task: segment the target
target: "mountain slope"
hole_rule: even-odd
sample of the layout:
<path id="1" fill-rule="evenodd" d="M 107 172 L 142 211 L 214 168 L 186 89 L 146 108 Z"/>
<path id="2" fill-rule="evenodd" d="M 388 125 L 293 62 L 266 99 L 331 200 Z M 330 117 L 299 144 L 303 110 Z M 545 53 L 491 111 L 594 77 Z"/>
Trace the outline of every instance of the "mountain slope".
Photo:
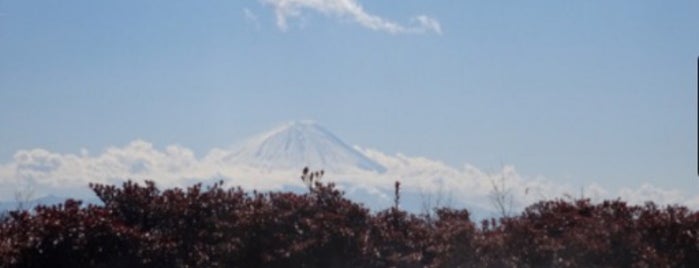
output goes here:
<path id="1" fill-rule="evenodd" d="M 237 165 L 242 165 L 269 170 L 300 170 L 306 166 L 313 168 L 320 168 L 333 172 L 347 172 L 355 170 L 376 172 L 381 173 L 385 172 L 386 168 L 345 143 L 321 126 L 311 121 L 296 121 L 284 125 L 269 132 L 256 137 L 245 144 L 236 152 L 229 156 L 227 160 Z"/>

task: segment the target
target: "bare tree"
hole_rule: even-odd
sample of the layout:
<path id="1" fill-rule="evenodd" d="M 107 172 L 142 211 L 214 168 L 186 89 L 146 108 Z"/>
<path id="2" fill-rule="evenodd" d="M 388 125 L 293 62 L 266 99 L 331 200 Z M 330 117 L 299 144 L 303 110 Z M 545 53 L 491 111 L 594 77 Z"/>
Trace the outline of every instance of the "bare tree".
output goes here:
<path id="1" fill-rule="evenodd" d="M 394 185 L 394 209 L 397 210 L 399 209 L 400 201 L 400 181 L 396 181 Z"/>
<path id="2" fill-rule="evenodd" d="M 453 199 L 452 193 L 450 190 L 447 194 L 443 184 L 439 184 L 439 186 L 436 192 L 419 190 L 421 201 L 421 208 L 422 214 L 430 224 L 436 216 L 435 211 L 440 208 L 448 208 L 452 207 Z"/>
<path id="3" fill-rule="evenodd" d="M 325 174 L 324 170 L 310 172 L 308 167 L 304 167 L 302 171 L 302 173 L 301 180 L 306 184 L 308 188 L 310 193 L 314 193 L 314 187 L 315 183 L 319 181 L 323 176 Z"/>
<path id="4" fill-rule="evenodd" d="M 15 191 L 14 195 L 17 206 L 17 210 L 19 210 L 30 209 L 27 206 L 29 202 L 33 199 L 35 192 L 35 190 L 33 186 L 29 184 L 25 184 L 22 188 Z"/>
<path id="5" fill-rule="evenodd" d="M 504 218 L 511 216 L 514 205 L 514 200 L 513 196 L 512 191 L 507 185 L 506 179 L 504 175 L 500 175 L 499 180 L 491 179 L 492 188 L 490 192 L 489 197 L 491 204 L 499 215 Z"/>

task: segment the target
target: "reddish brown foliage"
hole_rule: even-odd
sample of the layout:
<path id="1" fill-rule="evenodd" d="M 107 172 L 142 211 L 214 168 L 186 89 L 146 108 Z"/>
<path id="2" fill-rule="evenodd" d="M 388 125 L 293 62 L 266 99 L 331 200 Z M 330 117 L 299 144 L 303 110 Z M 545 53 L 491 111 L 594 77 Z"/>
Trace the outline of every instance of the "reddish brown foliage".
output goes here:
<path id="1" fill-rule="evenodd" d="M 223 189 L 220 183 L 204 189 L 199 185 L 184 189 L 158 190 L 151 181 L 144 185 L 128 182 L 120 186 L 90 185 L 105 205 L 83 207 L 79 202 L 70 200 L 59 206 L 37 208 L 32 212 L 14 212 L 0 223 L 0 267 L 443 267 L 699 267 L 699 214 L 677 206 L 659 208 L 650 203 L 644 206 L 630 206 L 619 200 L 593 204 L 587 200 L 567 201 L 543 201 L 529 207 L 519 216 L 486 221 L 477 226 L 471 221 L 466 210 L 440 209 L 436 211 L 437 219 L 428 219 L 401 211 L 397 206 L 375 213 L 347 199 L 332 185 L 316 183 L 309 194 L 280 193 L 247 193 L 240 189 Z"/>

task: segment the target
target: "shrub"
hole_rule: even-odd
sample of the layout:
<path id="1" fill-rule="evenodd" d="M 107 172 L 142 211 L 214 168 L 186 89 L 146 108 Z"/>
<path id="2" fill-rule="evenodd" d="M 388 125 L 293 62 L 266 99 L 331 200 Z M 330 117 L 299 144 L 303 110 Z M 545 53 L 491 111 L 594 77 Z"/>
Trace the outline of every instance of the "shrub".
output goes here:
<path id="1" fill-rule="evenodd" d="M 519 215 L 505 218 L 484 220 L 478 226 L 471 221 L 468 211 L 442 208 L 435 211 L 436 219 L 408 213 L 398 208 L 399 184 L 396 185 L 396 206 L 373 214 L 362 205 L 349 200 L 331 184 L 323 184 L 317 181 L 309 184 L 309 192 L 305 194 L 279 192 L 249 193 L 239 188 L 224 189 L 221 182 L 204 188 L 201 183 L 185 189 L 158 189 L 152 181 L 142 185 L 128 181 L 120 186 L 94 184 L 90 186 L 104 204 L 84 206 L 78 201 L 69 200 L 60 205 L 36 207 L 32 212 L 14 211 L 0 223 L 0 267 L 358 267 L 699 267 L 699 214 L 679 206 L 658 207 L 651 203 L 641 206 L 631 206 L 618 199 L 594 204 L 587 200 L 560 200 L 542 201 L 528 207 Z"/>

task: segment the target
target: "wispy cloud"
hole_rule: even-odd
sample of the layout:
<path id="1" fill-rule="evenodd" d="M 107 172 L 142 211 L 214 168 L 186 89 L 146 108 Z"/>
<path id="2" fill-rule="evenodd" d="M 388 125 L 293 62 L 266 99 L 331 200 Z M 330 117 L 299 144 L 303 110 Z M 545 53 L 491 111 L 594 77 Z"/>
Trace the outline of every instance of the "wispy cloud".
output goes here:
<path id="1" fill-rule="evenodd" d="M 278 27 L 285 32 L 288 28 L 288 20 L 291 18 L 301 17 L 305 10 L 309 10 L 321 13 L 327 16 L 339 18 L 348 18 L 361 25 L 372 30 L 385 32 L 393 34 L 416 34 L 433 32 L 431 33 L 442 34 L 441 24 L 435 19 L 424 15 L 413 16 L 412 25 L 406 26 L 390 21 L 379 16 L 368 13 L 364 9 L 356 0 L 259 0 L 262 2 L 273 7 L 275 12 Z"/>
<path id="2" fill-rule="evenodd" d="M 243 8 L 243 16 L 246 22 L 251 24 L 255 26 L 256 30 L 260 28 L 258 17 L 254 12 L 247 8 Z"/>

